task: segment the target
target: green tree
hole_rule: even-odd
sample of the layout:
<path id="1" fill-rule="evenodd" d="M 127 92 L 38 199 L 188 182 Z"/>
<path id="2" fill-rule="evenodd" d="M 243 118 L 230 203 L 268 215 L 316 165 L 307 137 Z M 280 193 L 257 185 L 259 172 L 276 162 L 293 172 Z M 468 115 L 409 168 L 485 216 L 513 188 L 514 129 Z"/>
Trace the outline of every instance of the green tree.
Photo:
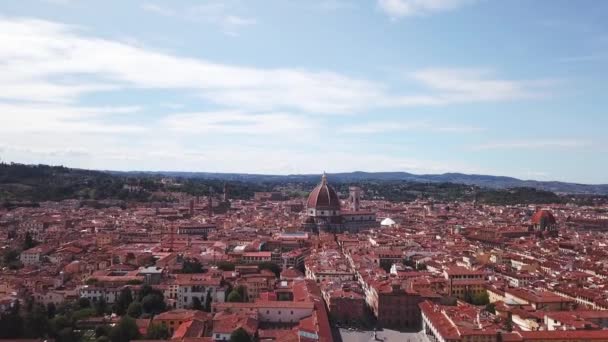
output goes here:
<path id="1" fill-rule="evenodd" d="M 34 240 L 33 239 L 30 232 L 26 232 L 23 244 L 23 250 L 26 250 L 35 247 L 37 244 L 38 243 Z"/>
<path id="2" fill-rule="evenodd" d="M 71 327 L 67 327 L 62 329 L 58 332 L 56 337 L 58 342 L 77 342 L 82 340 L 82 338 L 81 334 L 77 332 Z"/>
<path id="3" fill-rule="evenodd" d="M 230 338 L 230 342 L 251 342 L 252 340 L 251 336 L 242 328 L 237 329 L 231 333 Z"/>
<path id="4" fill-rule="evenodd" d="M 237 286 L 236 290 L 239 294 L 241 297 L 243 301 L 247 301 L 247 291 L 245 286 L 241 285 Z"/>
<path id="5" fill-rule="evenodd" d="M 205 299 L 204 311 L 209 312 L 211 312 L 212 302 L 211 289 L 208 289 Z"/>
<path id="6" fill-rule="evenodd" d="M 89 299 L 85 297 L 80 297 L 78 301 L 78 305 L 81 309 L 85 308 L 89 308 L 91 305 L 90 301 Z"/>
<path id="7" fill-rule="evenodd" d="M 239 292 L 235 289 L 229 293 L 227 300 L 229 302 L 243 302 L 243 298 Z"/>
<path id="8" fill-rule="evenodd" d="M 194 259 L 187 259 L 183 261 L 181 273 L 185 273 L 189 274 L 196 273 L 202 273 L 203 271 L 203 267 L 201 263 L 198 260 Z"/>
<path id="9" fill-rule="evenodd" d="M 55 317 L 57 310 L 56 306 L 53 302 L 49 303 L 48 302 L 46 310 L 47 312 L 48 318 L 51 319 Z"/>
<path id="10" fill-rule="evenodd" d="M 24 326 L 25 336 L 33 338 L 44 337 L 49 331 L 49 321 L 47 313 L 45 307 L 40 304 L 35 304 L 30 312 L 26 312 L 24 319 Z"/>
<path id="11" fill-rule="evenodd" d="M 217 264 L 218 269 L 222 270 L 223 271 L 234 271 L 235 269 L 235 264 L 229 262 L 223 261 L 219 262 Z"/>
<path id="12" fill-rule="evenodd" d="M 166 305 L 163 296 L 156 293 L 151 293 L 153 294 L 149 294 L 142 299 L 142 304 L 144 312 L 153 314 L 157 314 L 166 310 Z"/>
<path id="13" fill-rule="evenodd" d="M 142 314 L 143 310 L 142 305 L 141 303 L 137 301 L 133 301 L 129 306 L 127 310 L 127 314 L 132 317 L 135 318 L 139 318 Z"/>
<path id="14" fill-rule="evenodd" d="M 485 305 L 489 304 L 489 294 L 485 290 L 472 296 L 472 304 L 477 305 Z"/>
<path id="15" fill-rule="evenodd" d="M 11 309 L 4 313 L 0 314 L 0 338 L 13 339 L 23 337 L 24 326 L 22 317 L 19 315 L 20 307 L 20 302 L 16 301 Z"/>
<path id="16" fill-rule="evenodd" d="M 49 321 L 51 336 L 55 337 L 59 335 L 60 331 L 66 328 L 70 328 L 71 326 L 71 322 L 66 316 L 62 315 L 56 315 L 54 318 Z"/>
<path id="17" fill-rule="evenodd" d="M 131 290 L 129 287 L 124 287 L 121 291 L 117 300 L 115 304 L 116 313 L 119 315 L 124 315 L 128 307 L 131 303 L 133 300 L 133 298 Z"/>
<path id="18" fill-rule="evenodd" d="M 106 301 L 104 297 L 103 296 L 93 304 L 96 312 L 96 315 L 100 316 L 103 315 L 107 312 L 108 308 L 107 302 Z"/>
<path id="19" fill-rule="evenodd" d="M 201 300 L 197 297 L 193 297 L 192 300 L 191 309 L 196 310 L 203 310 L 203 306 Z"/>
<path id="20" fill-rule="evenodd" d="M 281 267 L 275 263 L 271 262 L 263 262 L 257 265 L 260 270 L 262 270 L 264 269 L 272 271 L 275 275 L 277 277 L 279 277 L 281 272 Z"/>
<path id="21" fill-rule="evenodd" d="M 19 257 L 20 254 L 18 250 L 13 249 L 9 249 L 4 252 L 3 257 L 3 263 L 6 267 L 13 263 L 18 261 Z"/>
<path id="22" fill-rule="evenodd" d="M 128 316 L 123 316 L 117 325 L 113 327 L 110 333 L 110 340 L 113 342 L 128 342 L 132 340 L 138 339 L 140 336 L 139 330 L 134 319 Z"/>
<path id="23" fill-rule="evenodd" d="M 148 328 L 147 334 L 146 335 L 146 339 L 158 339 L 165 340 L 169 338 L 170 336 L 168 329 L 165 325 L 160 324 L 156 323 L 152 323 Z"/>
<path id="24" fill-rule="evenodd" d="M 110 326 L 106 325 L 100 325 L 95 328 L 95 336 L 98 338 L 102 336 L 106 336 L 106 337 L 110 335 L 112 329 Z"/>

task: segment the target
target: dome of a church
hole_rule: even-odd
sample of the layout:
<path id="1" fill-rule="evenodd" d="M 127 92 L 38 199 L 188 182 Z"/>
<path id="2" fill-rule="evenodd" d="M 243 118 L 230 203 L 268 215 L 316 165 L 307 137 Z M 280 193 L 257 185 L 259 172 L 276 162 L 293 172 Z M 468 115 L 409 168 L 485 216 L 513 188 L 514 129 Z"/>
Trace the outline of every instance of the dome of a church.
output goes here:
<path id="1" fill-rule="evenodd" d="M 327 185 L 327 179 L 325 174 L 323 174 L 321 183 L 316 186 L 310 194 L 308 198 L 307 204 L 307 208 L 313 208 L 319 210 L 340 210 L 340 201 L 336 192 L 328 183 Z"/>
<path id="2" fill-rule="evenodd" d="M 552 225 L 556 224 L 556 220 L 554 216 L 551 212 L 551 211 L 543 209 L 536 212 L 532 217 L 532 224 L 534 225 L 538 225 L 542 223 L 544 220 L 544 224 L 548 225 Z"/>

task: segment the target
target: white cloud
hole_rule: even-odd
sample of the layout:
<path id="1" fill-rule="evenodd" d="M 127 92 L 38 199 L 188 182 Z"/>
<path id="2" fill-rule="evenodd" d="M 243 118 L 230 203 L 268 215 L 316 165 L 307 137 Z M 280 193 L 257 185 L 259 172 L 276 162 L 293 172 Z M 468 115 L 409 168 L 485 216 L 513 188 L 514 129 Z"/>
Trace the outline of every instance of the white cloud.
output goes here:
<path id="1" fill-rule="evenodd" d="M 192 21 L 201 21 L 218 27 L 224 33 L 228 35 L 235 36 L 239 35 L 243 28 L 257 24 L 257 19 L 235 14 L 234 4 L 227 2 L 212 1 L 206 3 L 184 8 L 169 7 L 155 3 L 146 3 L 141 6 L 143 10 L 160 15 L 170 17 L 178 17 L 181 19 Z"/>
<path id="2" fill-rule="evenodd" d="M 393 20 L 408 16 L 421 15 L 430 14 L 428 13 L 443 11 L 452 10 L 472 2 L 475 0 L 377 0 L 379 8 L 393 19 Z"/>
<path id="3" fill-rule="evenodd" d="M 146 3 L 141 6 L 143 10 L 157 14 L 165 16 L 172 16 L 176 15 L 176 13 L 173 9 L 156 4 L 152 3 Z"/>
<path id="4" fill-rule="evenodd" d="M 377 121 L 353 125 L 348 125 L 343 128 L 341 132 L 356 134 L 371 134 L 387 132 L 419 131 L 441 133 L 469 133 L 482 131 L 483 129 L 475 126 L 459 125 L 444 125 L 428 122 L 419 121 L 409 122 L 396 121 Z"/>
<path id="5" fill-rule="evenodd" d="M 590 141 L 573 139 L 557 139 L 553 140 L 530 140 L 508 141 L 491 142 L 474 146 L 473 147 L 474 150 L 484 150 L 507 149 L 564 149 L 589 147 L 593 144 Z"/>
<path id="6" fill-rule="evenodd" d="M 16 103 L 12 104 L 0 103 L 0 133 L 5 134 L 11 133 L 15 134 L 49 132 L 62 133 L 78 132 L 85 133 L 130 133 L 144 131 L 143 127 L 131 124 L 116 124 L 107 122 L 108 117 L 138 112 L 140 107 L 102 107 L 98 108 L 47 104 Z"/>
<path id="7" fill-rule="evenodd" d="M 382 84 L 363 79 L 352 78 L 335 72 L 294 69 L 268 69 L 245 67 L 214 63 L 206 60 L 176 56 L 121 42 L 84 36 L 74 27 L 41 20 L 0 18 L 0 61 L 3 65 L 3 72 L 0 76 L 0 98 L 67 103 L 86 93 L 127 88 L 176 89 L 193 91 L 208 101 L 229 108 L 236 108 L 245 112 L 268 111 L 292 111 L 312 113 L 352 113 L 380 107 L 398 107 L 422 105 L 441 105 L 485 101 L 501 101 L 542 96 L 544 88 L 533 81 L 515 81 L 493 78 L 490 73 L 477 70 L 431 69 L 420 70 L 408 76 L 428 89 L 419 94 L 396 94 Z"/>
<path id="8" fill-rule="evenodd" d="M 274 113 L 258 114 L 244 113 L 236 111 L 218 111 L 216 112 L 206 112 L 173 114 L 168 116 L 161 121 L 161 125 L 175 131 L 197 134 L 205 133 L 208 134 L 246 134 L 250 135 L 281 134 L 289 135 L 296 131 L 307 129 L 312 127 L 311 122 L 304 119 L 300 116 L 284 113 Z"/>
<path id="9" fill-rule="evenodd" d="M 342 10 L 350 10 L 357 9 L 358 5 L 355 2 L 346 0 L 323 0 L 316 4 L 316 8 L 321 9 L 319 10 L 330 12 Z"/>
<path id="10" fill-rule="evenodd" d="M 485 101 L 500 101 L 541 97 L 548 95 L 547 89 L 556 82 L 548 80 L 519 81 L 507 80 L 496 78 L 490 70 L 481 69 L 430 68 L 412 72 L 411 77 L 432 89 L 438 94 L 434 99 L 438 103 L 484 102 Z"/>

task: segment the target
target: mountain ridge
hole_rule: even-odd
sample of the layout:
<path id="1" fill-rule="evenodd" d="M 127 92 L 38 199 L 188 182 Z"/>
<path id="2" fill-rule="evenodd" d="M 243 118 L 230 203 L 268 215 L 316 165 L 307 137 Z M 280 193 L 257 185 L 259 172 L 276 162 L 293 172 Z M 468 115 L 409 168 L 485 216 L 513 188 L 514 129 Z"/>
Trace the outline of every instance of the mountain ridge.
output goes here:
<path id="1" fill-rule="evenodd" d="M 513 177 L 476 174 L 469 174 L 452 172 L 440 174 L 415 174 L 403 171 L 377 172 L 354 171 L 350 172 L 327 173 L 330 181 L 343 183 L 363 181 L 405 181 L 427 183 L 451 183 L 480 186 L 495 189 L 504 189 L 520 187 L 528 187 L 560 193 L 583 194 L 593 194 L 608 195 L 608 184 L 586 184 L 570 182 L 553 181 L 524 180 Z M 106 171 L 115 174 L 137 174 L 160 175 L 185 178 L 197 178 L 210 179 L 266 182 L 273 181 L 314 182 L 319 179 L 319 174 L 295 174 L 281 175 L 246 173 L 191 172 L 187 171 Z"/>

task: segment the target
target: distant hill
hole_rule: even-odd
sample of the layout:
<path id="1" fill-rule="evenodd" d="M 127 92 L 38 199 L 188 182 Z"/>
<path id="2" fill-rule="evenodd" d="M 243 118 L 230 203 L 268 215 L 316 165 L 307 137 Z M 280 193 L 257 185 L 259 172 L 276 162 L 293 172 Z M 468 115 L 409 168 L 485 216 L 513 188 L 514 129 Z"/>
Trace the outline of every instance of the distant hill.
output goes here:
<path id="1" fill-rule="evenodd" d="M 365 172 L 357 171 L 355 172 L 327 174 L 330 181 L 338 183 L 350 183 L 368 181 L 400 181 L 424 183 L 450 183 L 470 185 L 494 189 L 504 189 L 522 187 L 532 188 L 559 193 L 576 194 L 593 194 L 608 195 L 608 184 L 594 185 L 552 181 L 523 180 L 511 177 L 455 173 L 433 174 L 426 174 L 418 175 L 406 172 Z M 230 181 L 259 182 L 316 182 L 320 179 L 318 174 L 272 175 L 237 173 L 178 172 L 129 172 L 129 174 L 145 174 L 164 175 L 174 177 L 212 179 Z M 124 172 L 115 172 L 122 174 Z"/>

